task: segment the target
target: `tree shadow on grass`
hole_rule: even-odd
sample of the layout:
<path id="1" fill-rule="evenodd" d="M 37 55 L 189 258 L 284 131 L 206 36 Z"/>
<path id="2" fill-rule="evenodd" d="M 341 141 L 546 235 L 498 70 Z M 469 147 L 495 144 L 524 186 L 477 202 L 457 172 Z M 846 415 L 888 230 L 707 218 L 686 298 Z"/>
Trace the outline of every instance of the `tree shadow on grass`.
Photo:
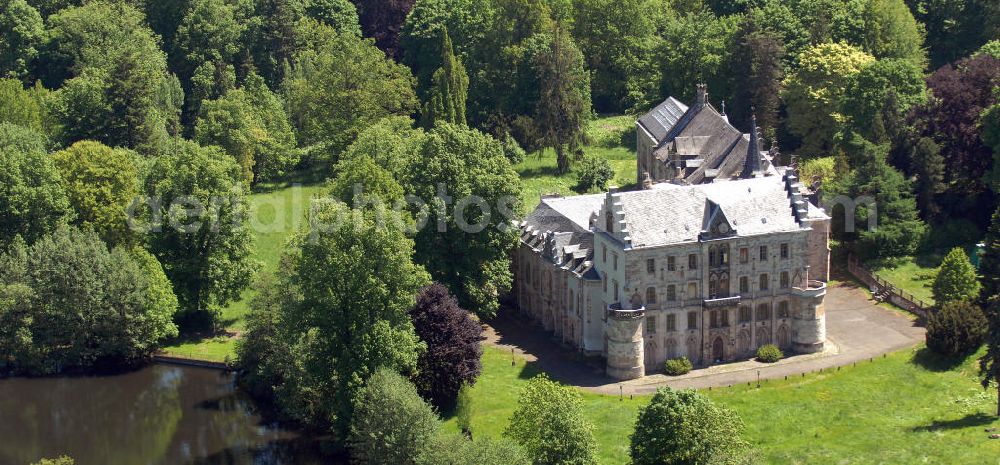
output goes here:
<path id="1" fill-rule="evenodd" d="M 552 177 L 567 176 L 570 174 L 559 174 L 556 166 L 540 166 L 538 167 L 526 168 L 518 170 L 519 174 L 522 179 L 548 176 Z"/>
<path id="2" fill-rule="evenodd" d="M 969 357 L 973 355 L 972 353 L 953 356 L 947 356 L 938 354 L 926 347 L 922 347 L 914 353 L 911 362 L 927 370 L 935 372 L 941 372 L 950 371 L 964 364 Z"/>
<path id="3" fill-rule="evenodd" d="M 961 429 L 989 425 L 997 421 L 997 417 L 982 412 L 978 412 L 973 414 L 968 414 L 960 418 L 949 420 L 933 420 L 930 424 L 915 426 L 910 429 L 914 432 L 930 432 L 942 430 L 946 430 Z"/>

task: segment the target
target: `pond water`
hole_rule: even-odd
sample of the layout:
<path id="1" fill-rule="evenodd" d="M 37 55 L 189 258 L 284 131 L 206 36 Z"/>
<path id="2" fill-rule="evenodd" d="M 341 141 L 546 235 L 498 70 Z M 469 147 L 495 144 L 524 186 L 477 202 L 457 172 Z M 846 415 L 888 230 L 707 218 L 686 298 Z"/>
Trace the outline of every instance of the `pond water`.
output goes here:
<path id="1" fill-rule="evenodd" d="M 0 379 L 0 465 L 26 465 L 42 458 L 67 455 L 75 459 L 77 465 L 158 465 L 162 464 L 233 465 L 325 464 L 336 463 L 320 454 L 318 443 L 263 421 L 254 411 L 252 403 L 235 388 L 232 375 L 215 370 L 163 365 L 152 365 L 137 371 L 111 376 Z"/>

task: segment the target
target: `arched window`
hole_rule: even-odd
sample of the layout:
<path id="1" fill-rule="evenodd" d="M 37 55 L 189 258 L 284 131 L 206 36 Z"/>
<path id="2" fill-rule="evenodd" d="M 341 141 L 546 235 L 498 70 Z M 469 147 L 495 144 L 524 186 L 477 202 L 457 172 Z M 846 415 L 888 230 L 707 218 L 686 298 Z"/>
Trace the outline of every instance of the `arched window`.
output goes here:
<path id="1" fill-rule="evenodd" d="M 656 304 L 657 301 L 656 296 L 656 291 L 655 287 L 649 287 L 646 291 L 646 303 L 649 304 Z"/>

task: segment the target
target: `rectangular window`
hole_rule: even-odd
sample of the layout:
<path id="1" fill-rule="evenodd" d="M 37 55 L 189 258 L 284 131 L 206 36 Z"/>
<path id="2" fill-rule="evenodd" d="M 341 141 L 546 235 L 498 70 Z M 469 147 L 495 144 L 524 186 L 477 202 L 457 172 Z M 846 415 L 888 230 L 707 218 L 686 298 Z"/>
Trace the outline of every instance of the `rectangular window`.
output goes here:
<path id="1" fill-rule="evenodd" d="M 759 278 L 760 278 L 760 280 L 759 287 L 761 291 L 765 291 L 768 290 L 769 286 L 769 278 L 767 274 L 761 274 Z"/>
<path id="2" fill-rule="evenodd" d="M 657 299 L 656 298 L 656 289 L 653 287 L 649 287 L 648 289 L 647 287 L 646 298 L 647 304 L 656 304 Z"/>
<path id="3" fill-rule="evenodd" d="M 613 258 L 613 268 L 616 272 L 618 269 L 618 256 L 617 252 L 612 254 Z"/>
<path id="4" fill-rule="evenodd" d="M 698 262 L 697 258 L 697 254 L 689 254 L 689 259 L 688 257 L 689 262 L 688 267 L 693 270 L 698 268 L 697 267 Z"/>
<path id="5" fill-rule="evenodd" d="M 673 302 L 676 301 L 676 285 L 672 284 L 667 286 L 667 301 Z"/>
<path id="6" fill-rule="evenodd" d="M 646 269 L 648 274 L 655 274 L 655 260 L 653 259 L 647 259 L 646 264 Z"/>
<path id="7" fill-rule="evenodd" d="M 614 288 L 613 291 L 613 301 L 617 303 L 618 301 L 619 303 L 619 285 L 617 281 L 618 280 L 613 280 L 612 283 Z"/>
<path id="8" fill-rule="evenodd" d="M 789 305 L 788 301 L 780 301 L 778 304 L 778 318 L 789 318 Z"/>
<path id="9" fill-rule="evenodd" d="M 602 278 L 603 292 L 607 293 L 608 291 L 608 281 L 606 273 Z"/>
<path id="10" fill-rule="evenodd" d="M 749 253 L 748 248 L 744 247 L 740 249 L 740 262 L 741 264 L 745 264 L 749 262 Z"/>
<path id="11" fill-rule="evenodd" d="M 718 311 L 713 309 L 710 313 L 710 328 L 717 328 L 719 323 L 718 318 Z"/>
<path id="12" fill-rule="evenodd" d="M 607 262 L 607 248 L 605 244 L 603 244 L 601 245 L 602 251 L 602 262 L 606 264 Z"/>
<path id="13" fill-rule="evenodd" d="M 789 277 L 789 273 L 786 271 L 782 271 L 780 274 L 780 280 L 779 284 L 781 289 L 785 289 L 789 287 L 790 283 Z"/>
<path id="14" fill-rule="evenodd" d="M 667 259 L 667 270 L 670 271 L 675 271 L 676 269 L 675 257 L 673 256 L 668 256 Z"/>
<path id="15" fill-rule="evenodd" d="M 646 332 L 649 334 L 655 334 L 656 332 L 656 322 L 655 317 L 646 317 Z"/>
<path id="16" fill-rule="evenodd" d="M 739 289 L 740 293 L 749 293 L 749 278 L 746 276 L 741 276 L 739 279 Z"/>
<path id="17" fill-rule="evenodd" d="M 670 314 L 666 316 L 666 327 L 667 331 L 676 331 L 676 315 Z"/>
<path id="18" fill-rule="evenodd" d="M 762 303 L 757 306 L 757 312 L 756 319 L 759 321 L 766 321 L 770 319 L 771 313 L 770 304 Z"/>
<path id="19" fill-rule="evenodd" d="M 687 326 L 689 330 L 697 329 L 697 313 L 695 312 L 689 312 L 688 315 L 688 324 Z"/>
<path id="20" fill-rule="evenodd" d="M 763 261 L 765 261 L 768 259 L 767 254 L 768 256 L 767 246 L 760 246 L 759 249 L 759 259 Z"/>
<path id="21" fill-rule="evenodd" d="M 740 306 L 739 313 L 739 320 L 741 323 L 750 322 L 752 318 L 752 311 L 750 305 L 744 305 Z"/>
<path id="22" fill-rule="evenodd" d="M 780 257 L 783 259 L 788 259 L 789 257 L 789 244 L 787 243 L 782 243 L 780 246 Z"/>
<path id="23" fill-rule="evenodd" d="M 725 309 L 724 309 L 720 311 L 721 313 L 721 326 L 724 327 L 728 327 L 729 325 L 729 311 Z"/>

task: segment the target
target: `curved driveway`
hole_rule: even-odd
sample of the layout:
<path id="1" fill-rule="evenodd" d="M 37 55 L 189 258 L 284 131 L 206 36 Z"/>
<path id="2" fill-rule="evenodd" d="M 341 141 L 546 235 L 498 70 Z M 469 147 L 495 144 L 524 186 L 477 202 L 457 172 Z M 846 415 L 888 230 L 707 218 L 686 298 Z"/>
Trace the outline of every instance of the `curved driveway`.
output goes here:
<path id="1" fill-rule="evenodd" d="M 865 291 L 851 284 L 840 283 L 829 287 L 826 300 L 828 347 L 823 353 L 789 357 L 775 364 L 763 364 L 753 361 L 726 364 L 693 371 L 681 377 L 670 377 L 660 374 L 654 374 L 638 380 L 615 382 L 604 374 L 603 360 L 583 357 L 577 352 L 553 342 L 549 334 L 526 322 L 502 317 L 486 328 L 487 339 L 485 343 L 508 351 L 512 349 L 559 381 L 600 393 L 617 394 L 621 391 L 631 394 L 647 394 L 662 386 L 701 388 L 725 386 L 756 381 L 759 375 L 761 379 L 771 379 L 848 365 L 894 351 L 914 346 L 924 340 L 924 329 L 897 310 L 881 307 L 870 301 Z"/>

